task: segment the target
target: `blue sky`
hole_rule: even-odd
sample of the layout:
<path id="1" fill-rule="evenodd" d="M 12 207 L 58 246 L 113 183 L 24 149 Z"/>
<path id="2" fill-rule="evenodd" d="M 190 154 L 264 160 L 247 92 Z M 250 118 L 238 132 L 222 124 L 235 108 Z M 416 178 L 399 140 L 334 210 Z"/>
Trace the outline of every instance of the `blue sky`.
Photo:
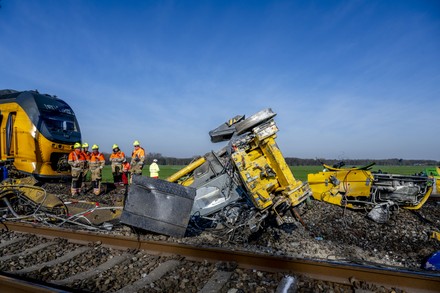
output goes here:
<path id="1" fill-rule="evenodd" d="M 208 132 L 235 115 L 244 114 L 249 116 L 270 106 L 277 114 L 276 121 L 280 130 L 277 141 L 285 156 L 302 158 L 369 159 L 391 158 L 440 160 L 440 1 L 150 1 L 118 1 L 42 0 L 38 1 L 2 0 L 0 11 L 0 88 L 22 90 L 37 89 L 41 92 L 56 95 L 70 104 L 77 115 L 85 142 L 100 144 L 101 150 L 109 152 L 115 142 L 127 153 L 131 153 L 133 140 L 139 140 L 147 152 L 161 153 L 165 156 L 189 157 L 220 149 L 223 145 L 210 143 Z"/>

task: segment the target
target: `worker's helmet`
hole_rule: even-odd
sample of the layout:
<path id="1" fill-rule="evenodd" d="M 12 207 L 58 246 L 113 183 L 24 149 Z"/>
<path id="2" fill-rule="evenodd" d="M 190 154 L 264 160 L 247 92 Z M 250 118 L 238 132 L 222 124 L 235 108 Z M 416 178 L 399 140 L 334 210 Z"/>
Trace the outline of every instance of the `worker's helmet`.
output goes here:
<path id="1" fill-rule="evenodd" d="M 81 148 L 81 143 L 78 142 L 74 144 L 74 149 Z"/>
<path id="2" fill-rule="evenodd" d="M 89 146 L 87 142 L 84 142 L 82 145 L 83 148 L 88 148 Z"/>
<path id="3" fill-rule="evenodd" d="M 113 144 L 112 149 L 114 149 L 119 148 L 117 144 Z"/>
<path id="4" fill-rule="evenodd" d="M 153 159 L 153 162 L 157 162 L 157 159 Z"/>
<path id="5" fill-rule="evenodd" d="M 95 144 L 92 146 L 92 150 L 96 150 L 99 149 L 99 146 Z"/>
<path id="6" fill-rule="evenodd" d="M 138 140 L 136 140 L 133 142 L 133 146 L 139 146 L 140 144 Z"/>

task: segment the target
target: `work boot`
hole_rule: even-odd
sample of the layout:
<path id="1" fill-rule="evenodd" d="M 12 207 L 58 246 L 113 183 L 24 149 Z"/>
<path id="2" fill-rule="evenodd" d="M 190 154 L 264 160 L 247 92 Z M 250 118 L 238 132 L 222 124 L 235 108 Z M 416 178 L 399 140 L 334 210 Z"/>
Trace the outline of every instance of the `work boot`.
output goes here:
<path id="1" fill-rule="evenodd" d="M 74 188 L 71 188 L 71 195 L 74 196 L 75 196 L 77 192 L 75 191 L 78 189 Z"/>
<path id="2" fill-rule="evenodd" d="M 92 181 L 93 191 L 93 192 L 95 195 L 99 195 L 101 193 L 100 182 L 101 181 L 96 180 L 94 181 Z"/>

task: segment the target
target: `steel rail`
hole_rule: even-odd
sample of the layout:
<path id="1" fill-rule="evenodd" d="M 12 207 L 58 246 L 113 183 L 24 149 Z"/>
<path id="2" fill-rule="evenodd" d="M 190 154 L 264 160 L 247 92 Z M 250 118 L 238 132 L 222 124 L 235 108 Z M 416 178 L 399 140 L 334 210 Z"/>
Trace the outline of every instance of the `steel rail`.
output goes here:
<path id="1" fill-rule="evenodd" d="M 236 262 L 239 267 L 256 269 L 264 271 L 277 272 L 287 272 L 304 275 L 315 279 L 345 284 L 350 284 L 352 279 L 390 288 L 397 288 L 412 292 L 440 292 L 440 274 L 432 272 L 403 270 L 376 266 L 368 266 L 348 263 L 307 259 L 301 259 L 283 256 L 277 256 L 216 248 L 197 247 L 184 244 L 145 240 L 140 240 L 134 237 L 121 236 L 85 231 L 47 227 L 15 222 L 2 222 L 9 230 L 52 237 L 60 237 L 74 241 L 87 243 L 100 241 L 104 245 L 120 248 L 140 249 L 157 254 L 177 254 L 193 260 L 223 261 Z"/>
<path id="2" fill-rule="evenodd" d="M 0 272 L 0 292 L 5 293 L 63 293 L 78 292 L 75 290 L 71 290 L 67 288 L 61 288 L 61 286 L 53 286 L 50 284 L 37 283 L 33 281 L 28 280 L 22 277 L 15 276 L 11 274 L 7 274 Z"/>

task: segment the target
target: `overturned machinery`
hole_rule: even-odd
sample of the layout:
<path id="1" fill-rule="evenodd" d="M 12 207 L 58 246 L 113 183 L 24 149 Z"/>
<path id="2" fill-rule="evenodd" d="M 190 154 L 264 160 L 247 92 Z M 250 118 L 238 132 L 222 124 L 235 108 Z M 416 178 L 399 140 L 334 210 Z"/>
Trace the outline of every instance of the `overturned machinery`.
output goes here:
<path id="1" fill-rule="evenodd" d="M 432 178 L 425 176 L 413 175 L 415 176 L 382 173 L 374 172 L 370 170 L 374 163 L 364 167 L 343 168 L 324 165 L 323 172 L 312 174 L 308 174 L 308 183 L 312 191 L 313 198 L 317 200 L 324 201 L 353 209 L 364 209 L 369 211 L 368 216 L 373 220 L 380 223 L 386 222 L 389 218 L 391 210 L 401 207 L 412 210 L 420 209 L 432 193 L 434 183 Z"/>
<path id="2" fill-rule="evenodd" d="M 342 168 L 326 166 L 323 172 L 308 175 L 308 182 L 302 182 L 294 177 L 275 141 L 278 128 L 273 118 L 277 115 L 270 109 L 265 109 L 248 118 L 237 116 L 209 132 L 212 142 L 228 141 L 227 145 L 217 152 L 212 151 L 197 159 L 181 170 L 169 177 L 166 181 L 142 177 L 135 177 L 129 191 L 121 218 L 122 223 L 158 233 L 174 236 L 184 236 L 190 226 L 214 228 L 232 236 L 238 228 L 252 233 L 258 231 L 264 223 L 271 222 L 280 225 L 300 220 L 296 208 L 309 198 L 353 209 L 363 209 L 369 211 L 368 216 L 376 222 L 386 222 L 393 208 L 420 209 L 432 192 L 433 180 L 425 176 L 413 176 L 373 173 L 370 169 L 372 165 L 358 168 Z"/>
<path id="3" fill-rule="evenodd" d="M 246 119 L 242 116 L 236 116 L 210 132 L 212 142 L 230 141 L 218 152 L 209 152 L 170 177 L 166 181 L 135 177 L 129 191 L 121 219 L 123 223 L 160 233 L 175 236 L 184 236 L 189 220 L 204 220 L 217 228 L 221 227 L 228 233 L 232 233 L 239 228 L 254 232 L 260 229 L 262 223 L 267 219 L 274 220 L 279 225 L 293 221 L 292 208 L 300 204 L 312 195 L 308 185 L 294 177 L 275 141 L 278 129 L 273 118 L 276 114 L 270 109 L 265 109 Z"/>

